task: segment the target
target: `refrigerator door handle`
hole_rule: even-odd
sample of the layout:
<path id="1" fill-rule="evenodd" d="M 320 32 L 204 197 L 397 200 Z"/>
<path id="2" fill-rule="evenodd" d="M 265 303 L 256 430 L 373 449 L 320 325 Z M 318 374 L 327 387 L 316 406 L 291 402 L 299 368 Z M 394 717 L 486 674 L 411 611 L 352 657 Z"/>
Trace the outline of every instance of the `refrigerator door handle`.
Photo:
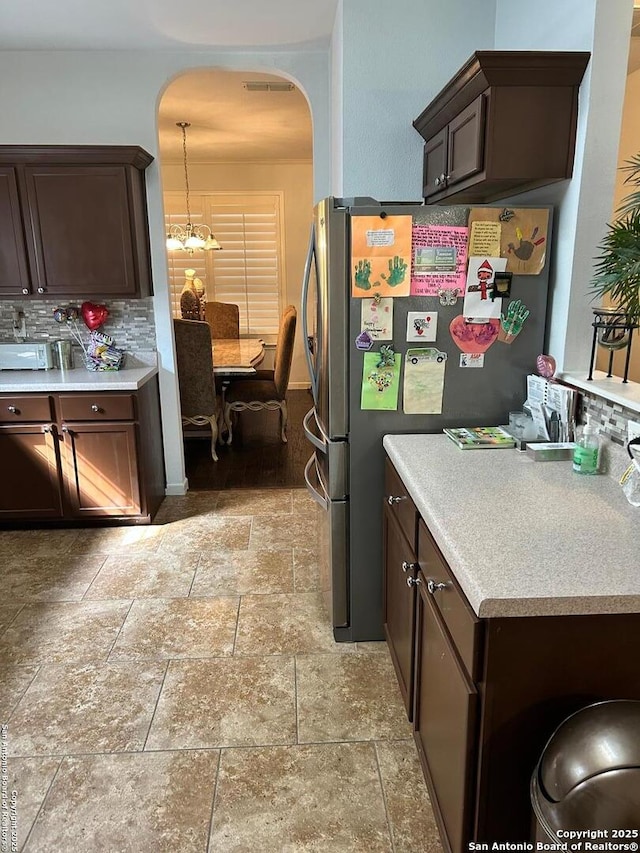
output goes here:
<path id="1" fill-rule="evenodd" d="M 315 453 L 314 452 L 305 466 L 304 473 L 304 477 L 308 491 L 315 502 L 321 506 L 323 510 L 327 511 L 329 502 L 326 494 L 322 494 L 315 488 L 310 479 L 310 471 L 312 467 L 316 467 L 316 479 L 321 486 L 321 482 L 317 472 L 317 467 Z"/>
<path id="2" fill-rule="evenodd" d="M 315 257 L 315 227 L 312 223 L 308 249 L 304 268 L 301 299 L 301 308 L 303 332 L 303 343 L 311 384 L 312 395 L 316 407 L 318 402 L 317 382 L 317 378 L 315 374 L 308 331 L 308 297 L 312 263 Z"/>
<path id="3" fill-rule="evenodd" d="M 303 419 L 303 427 L 306 438 L 317 448 L 326 454 L 327 450 L 328 438 L 318 423 L 315 407 L 307 412 Z M 311 429 L 310 422 L 313 417 L 316 430 L 319 435 Z"/>

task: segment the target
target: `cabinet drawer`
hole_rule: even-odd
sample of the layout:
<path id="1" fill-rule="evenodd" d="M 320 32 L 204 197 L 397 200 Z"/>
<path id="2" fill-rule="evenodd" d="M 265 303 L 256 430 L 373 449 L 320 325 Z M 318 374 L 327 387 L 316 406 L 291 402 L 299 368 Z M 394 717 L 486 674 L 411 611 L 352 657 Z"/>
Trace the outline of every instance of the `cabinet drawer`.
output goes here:
<path id="1" fill-rule="evenodd" d="M 135 409 L 134 396 L 130 394 L 99 394 L 83 393 L 85 394 L 65 395 L 59 395 L 60 418 L 66 421 L 92 421 L 135 420 Z"/>
<path id="2" fill-rule="evenodd" d="M 0 397 L 0 423 L 50 422 L 52 418 L 51 398 L 47 395 L 40 395 L 26 396 L 15 395 Z"/>
<path id="3" fill-rule="evenodd" d="M 416 536 L 417 510 L 404 485 L 388 457 L 385 461 L 385 490 L 384 495 L 385 503 L 390 507 L 392 515 L 398 523 L 412 549 L 416 551 Z"/>
<path id="4" fill-rule="evenodd" d="M 472 610 L 451 571 L 442 557 L 424 522 L 420 518 L 418 533 L 418 560 L 424 583 L 428 585 L 430 580 L 446 586 L 429 594 L 438 610 L 455 645 L 458 653 L 472 680 L 476 681 L 480 678 L 481 622 Z"/>

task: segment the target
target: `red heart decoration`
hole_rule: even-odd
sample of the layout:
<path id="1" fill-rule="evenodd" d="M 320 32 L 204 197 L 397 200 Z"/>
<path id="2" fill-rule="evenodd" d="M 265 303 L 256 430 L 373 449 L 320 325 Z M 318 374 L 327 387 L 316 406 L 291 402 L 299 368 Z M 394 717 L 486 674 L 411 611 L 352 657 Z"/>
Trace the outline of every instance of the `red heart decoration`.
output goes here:
<path id="1" fill-rule="evenodd" d="M 491 319 L 486 323 L 468 323 L 463 316 L 459 315 L 453 319 L 450 325 L 450 332 L 454 341 L 461 351 L 465 353 L 483 353 L 494 343 L 497 338 L 500 326 L 499 320 Z"/>
<path id="2" fill-rule="evenodd" d="M 103 305 L 98 305 L 88 301 L 82 303 L 80 310 L 81 315 L 86 326 L 92 331 L 103 325 L 109 315 L 108 309 Z"/>

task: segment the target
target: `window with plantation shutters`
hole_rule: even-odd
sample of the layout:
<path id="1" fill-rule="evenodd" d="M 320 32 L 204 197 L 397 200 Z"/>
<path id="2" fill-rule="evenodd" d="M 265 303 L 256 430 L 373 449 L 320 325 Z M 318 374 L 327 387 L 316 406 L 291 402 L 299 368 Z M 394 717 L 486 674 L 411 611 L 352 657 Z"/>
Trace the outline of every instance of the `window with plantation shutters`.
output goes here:
<path id="1" fill-rule="evenodd" d="M 266 338 L 277 335 L 282 300 L 281 295 L 283 284 L 280 217 L 281 198 L 279 193 L 233 194 L 191 194 L 192 224 L 203 222 L 210 227 L 222 247 L 221 251 L 195 252 L 191 255 L 181 251 L 168 252 L 173 315 L 179 317 L 179 296 L 183 286 L 185 269 L 193 268 L 205 285 L 208 300 L 236 303 L 240 308 L 240 336 L 261 336 Z M 180 206 L 184 207 L 184 197 L 177 193 L 166 193 L 165 198 L 166 226 L 185 223 L 186 217 Z"/>

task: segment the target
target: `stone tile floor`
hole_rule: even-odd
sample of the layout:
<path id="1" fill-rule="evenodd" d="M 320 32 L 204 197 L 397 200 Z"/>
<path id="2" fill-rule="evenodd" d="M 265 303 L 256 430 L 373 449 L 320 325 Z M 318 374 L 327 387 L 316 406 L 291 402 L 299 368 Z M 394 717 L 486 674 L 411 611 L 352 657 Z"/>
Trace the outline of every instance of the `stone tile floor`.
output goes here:
<path id="1" fill-rule="evenodd" d="M 217 491 L 166 499 L 152 527 L 90 530 L 0 531 L 3 594 L 0 603 L 0 721 L 6 725 L 0 734 L 11 790 L 16 790 L 17 849 L 37 853 L 109 853 L 149 851 L 156 853 L 348 853 L 441 853 L 435 824 L 385 643 L 335 644 L 319 593 L 315 538 L 316 510 L 303 490 Z"/>

